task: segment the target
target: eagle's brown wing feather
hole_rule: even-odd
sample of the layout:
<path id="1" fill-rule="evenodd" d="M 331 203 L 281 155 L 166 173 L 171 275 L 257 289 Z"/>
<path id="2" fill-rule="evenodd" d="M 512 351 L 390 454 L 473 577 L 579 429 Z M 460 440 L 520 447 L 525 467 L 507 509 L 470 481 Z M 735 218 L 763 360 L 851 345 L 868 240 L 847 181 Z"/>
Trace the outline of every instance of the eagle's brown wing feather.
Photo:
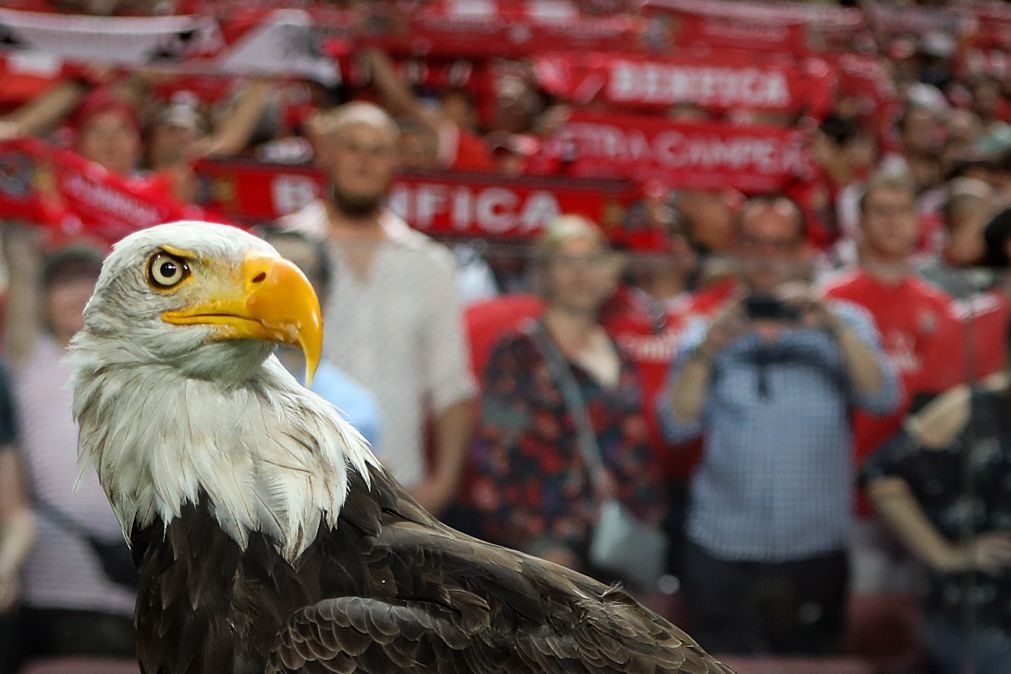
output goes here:
<path id="1" fill-rule="evenodd" d="M 706 654 L 688 635 L 642 606 L 628 594 L 549 562 L 467 537 L 437 522 L 397 485 L 376 472 L 371 489 L 354 482 L 335 533 L 345 526 L 341 541 L 349 536 L 347 528 L 358 530 L 370 542 L 363 548 L 367 578 L 362 596 L 334 596 L 297 611 L 286 623 L 266 671 L 273 674 L 350 672 L 372 674 L 397 671 L 483 674 L 489 672 L 579 673 L 584 672 L 728 674 L 732 671 Z"/>

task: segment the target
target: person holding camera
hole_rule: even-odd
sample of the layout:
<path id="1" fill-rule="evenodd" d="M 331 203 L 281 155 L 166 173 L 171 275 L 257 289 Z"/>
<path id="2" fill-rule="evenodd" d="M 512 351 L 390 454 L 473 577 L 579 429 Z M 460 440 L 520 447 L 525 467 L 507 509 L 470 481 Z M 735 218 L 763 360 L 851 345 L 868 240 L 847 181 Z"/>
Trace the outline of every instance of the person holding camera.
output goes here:
<path id="1" fill-rule="evenodd" d="M 830 653 L 842 643 L 848 578 L 847 544 L 853 512 L 850 410 L 856 406 L 877 414 L 890 413 L 899 402 L 899 381 L 881 348 L 872 320 L 859 306 L 824 300 L 807 282 L 811 253 L 805 241 L 805 221 L 797 205 L 784 197 L 763 197 L 750 200 L 737 216 L 735 237 L 737 288 L 710 322 L 696 321 L 688 328 L 660 402 L 659 416 L 668 440 L 680 443 L 704 435 L 703 458 L 692 481 L 682 582 L 688 621 L 698 641 L 709 651 L 731 654 L 794 653 Z"/>

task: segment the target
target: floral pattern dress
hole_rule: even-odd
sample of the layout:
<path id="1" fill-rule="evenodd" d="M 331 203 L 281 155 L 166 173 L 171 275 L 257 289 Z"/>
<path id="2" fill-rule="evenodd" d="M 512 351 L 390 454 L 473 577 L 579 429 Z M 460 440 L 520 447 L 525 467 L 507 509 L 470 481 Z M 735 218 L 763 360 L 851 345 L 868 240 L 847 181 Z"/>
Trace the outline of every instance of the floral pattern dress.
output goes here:
<path id="1" fill-rule="evenodd" d="M 469 454 L 471 487 L 465 498 L 476 512 L 478 533 L 493 542 L 536 553 L 540 546 L 563 545 L 584 559 L 601 500 L 578 446 L 578 433 L 573 419 L 529 328 L 505 335 L 495 347 L 483 374 L 481 419 Z M 664 511 L 657 468 L 648 445 L 648 431 L 642 414 L 643 402 L 635 365 L 620 349 L 621 369 L 618 384 L 611 389 L 603 386 L 585 370 L 572 362 L 568 363 L 581 391 L 605 466 L 616 487 L 616 497 L 641 518 L 658 524 Z"/>

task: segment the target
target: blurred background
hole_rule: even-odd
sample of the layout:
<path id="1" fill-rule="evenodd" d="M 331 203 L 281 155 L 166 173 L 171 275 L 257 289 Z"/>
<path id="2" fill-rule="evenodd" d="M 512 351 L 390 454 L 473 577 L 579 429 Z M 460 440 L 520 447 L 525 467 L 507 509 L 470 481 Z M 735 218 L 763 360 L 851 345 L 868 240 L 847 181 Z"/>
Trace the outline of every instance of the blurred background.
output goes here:
<path id="1" fill-rule="evenodd" d="M 0 209 L 3 353 L 0 374 L 0 672 L 132 672 L 132 565 L 118 525 L 92 472 L 78 477 L 67 368 L 61 361 L 110 245 L 130 231 L 171 220 L 200 219 L 253 229 L 302 267 L 321 295 L 326 324 L 324 362 L 312 388 L 336 405 L 421 503 L 454 527 L 624 585 L 743 673 L 1011 673 L 1011 432 L 1006 371 L 1011 283 L 1007 270 L 1011 239 L 1011 6 L 998 2 L 742 2 L 727 0 L 443 0 L 417 1 L 8 0 L 0 4 Z M 602 516 L 619 502 L 638 524 L 634 560 L 617 559 Z M 301 354 L 280 351 L 281 360 L 298 375 Z"/>

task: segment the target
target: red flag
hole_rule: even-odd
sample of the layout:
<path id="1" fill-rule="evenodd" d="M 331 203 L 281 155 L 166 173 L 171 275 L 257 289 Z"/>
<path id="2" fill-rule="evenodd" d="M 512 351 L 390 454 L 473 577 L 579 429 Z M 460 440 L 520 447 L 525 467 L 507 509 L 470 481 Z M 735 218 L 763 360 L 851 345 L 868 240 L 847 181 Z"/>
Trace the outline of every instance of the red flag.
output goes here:
<path id="1" fill-rule="evenodd" d="M 736 126 L 712 122 L 684 122 L 655 117 L 576 112 L 571 115 L 558 132 L 545 143 L 544 159 L 554 167 L 560 164 L 567 175 L 579 177 L 616 178 L 631 180 L 659 180 L 671 187 L 706 190 L 731 188 L 750 193 L 784 190 L 791 182 L 811 176 L 806 134 L 782 128 Z"/>
<path id="2" fill-rule="evenodd" d="M 32 138 L 2 144 L 0 148 L 0 216 L 49 228 L 54 235 L 61 237 L 85 235 L 110 244 L 135 231 L 166 222 L 187 219 L 216 219 L 202 208 L 180 204 L 169 196 L 166 185 L 158 178 L 129 178 L 114 173 L 67 150 L 54 147 Z"/>
<path id="3" fill-rule="evenodd" d="M 658 57 L 631 54 L 593 53 L 588 54 L 557 53 L 538 56 L 534 60 L 536 74 L 542 87 L 554 95 L 577 104 L 598 100 L 623 109 L 664 110 L 676 105 L 687 104 L 715 112 L 754 110 L 809 114 L 820 118 L 831 108 L 834 91 L 834 72 L 824 60 L 814 58 L 799 62 L 755 62 L 754 58 L 714 54 L 703 57 Z"/>
<path id="4" fill-rule="evenodd" d="M 388 205 L 413 227 L 436 236 L 466 236 L 499 239 L 527 239 L 536 235 L 548 221 L 563 213 L 581 214 L 615 232 L 622 227 L 627 207 L 637 196 L 637 185 L 624 181 L 578 180 L 546 177 L 514 178 L 490 174 L 470 174 L 446 171 L 401 174 L 395 179 Z M 197 168 L 213 199 L 212 206 L 229 215 L 243 220 L 269 221 L 290 213 L 317 199 L 324 179 L 315 169 L 236 162 L 204 161 Z"/>

